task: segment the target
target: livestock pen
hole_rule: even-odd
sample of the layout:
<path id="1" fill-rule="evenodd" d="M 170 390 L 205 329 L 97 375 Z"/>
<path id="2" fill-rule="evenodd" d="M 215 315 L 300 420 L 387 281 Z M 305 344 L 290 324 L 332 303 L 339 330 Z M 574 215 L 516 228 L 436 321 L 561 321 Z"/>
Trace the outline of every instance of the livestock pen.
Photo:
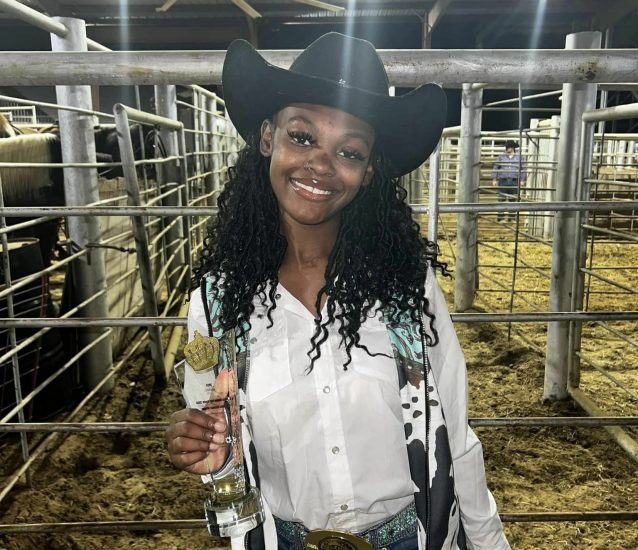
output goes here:
<path id="1" fill-rule="evenodd" d="M 200 508 L 205 490 L 197 480 L 170 468 L 161 436 L 169 412 L 181 407 L 179 389 L 169 374 L 182 340 L 188 279 L 228 166 L 240 143 L 224 112 L 222 99 L 199 85 L 219 85 L 223 52 L 80 52 L 85 46 L 68 44 L 57 52 L 6 52 L 0 60 L 2 78 L 15 85 L 56 85 L 63 89 L 55 106 L 60 112 L 62 162 L 37 166 L 65 169 L 65 206 L 0 206 L 0 232 L 3 242 L 5 316 L 0 321 L 11 346 L 2 354 L 15 396 L 13 406 L 2 410 L 0 450 L 6 470 L 2 473 L 0 543 L 10 548 L 194 547 L 224 546 L 206 535 Z M 594 109 L 597 83 L 611 87 L 638 80 L 638 60 L 624 50 L 600 50 L 600 33 L 578 33 L 590 44 L 574 50 L 528 52 L 520 51 L 381 51 L 392 84 L 410 86 L 430 81 L 463 88 L 461 128 L 448 129 L 434 158 L 407 182 L 414 211 L 453 269 L 454 318 L 469 359 L 472 424 L 482 431 L 488 472 L 511 541 L 518 548 L 625 548 L 638 542 L 634 441 L 629 427 L 636 425 L 635 392 L 636 258 L 632 259 L 638 203 L 633 192 L 635 151 L 608 149 L 609 136 L 594 134 L 593 122 L 614 117 L 636 117 L 636 105 L 611 110 Z M 487 85 L 518 89 L 518 105 L 524 100 L 523 87 L 563 89 L 562 117 L 504 134 L 481 133 L 481 92 Z M 12 279 L 8 218 L 35 218 L 20 225 L 23 229 L 53 218 L 65 218 L 66 251 L 51 266 L 16 280 Z M 519 136 L 532 176 L 519 200 L 503 204 L 482 181 L 504 136 Z M 77 332 L 75 353 L 38 385 L 23 393 L 20 351 L 52 330 Z M 15 313 L 17 291 L 69 265 L 76 293 L 60 316 Z M 87 85 L 154 85 L 155 113 L 118 103 L 112 115 L 92 110 Z M 96 115 L 116 124 L 121 162 L 123 179 L 99 183 L 96 170 L 103 168 L 89 144 Z M 27 419 L 25 413 L 47 385 L 70 369 L 83 394 L 69 397 L 70 409 L 51 419 Z M 627 346 L 615 354 L 628 360 L 623 368 L 589 350 L 601 329 Z M 135 158 L 130 121 L 155 128 L 152 156 Z M 626 406 L 614 395 L 606 402 L 592 377 L 595 370 L 624 391 Z M 76 39 L 83 24 L 77 20 L 49 20 L 47 30 Z M 264 52 L 271 61 L 287 67 L 296 51 Z M 499 211 L 515 212 L 514 223 L 495 221 Z M 113 337 L 117 331 L 123 344 L 110 362 Z M 614 172 L 615 159 L 622 153 L 627 174 Z M 1 162 L 0 175 L 22 167 L 14 162 Z M 549 271 L 552 286 L 542 286 L 527 273 L 544 281 Z M 598 71 L 583 77 L 582 67 L 592 64 Z M 584 393 L 589 385 L 596 388 L 595 400 Z M 48 298 L 40 289 L 40 311 Z M 605 426 L 626 452 L 600 428 Z M 141 169 L 154 165 L 153 178 Z M 560 143 L 564 144 L 555 150 L 542 142 Z M 615 266 L 600 260 L 614 255 Z"/>

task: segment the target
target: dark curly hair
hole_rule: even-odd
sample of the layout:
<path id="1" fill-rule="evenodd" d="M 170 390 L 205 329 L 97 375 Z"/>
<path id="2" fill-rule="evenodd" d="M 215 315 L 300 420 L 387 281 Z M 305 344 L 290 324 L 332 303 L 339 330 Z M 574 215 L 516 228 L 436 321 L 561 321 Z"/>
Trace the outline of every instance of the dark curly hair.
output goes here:
<path id="1" fill-rule="evenodd" d="M 447 265 L 437 261 L 437 246 L 423 237 L 405 200 L 407 193 L 399 184 L 399 178 L 391 177 L 391 166 L 380 151 L 374 151 L 372 158 L 374 170 L 371 180 L 344 209 L 335 245 L 329 257 L 325 275 L 325 284 L 316 297 L 316 309 L 320 312 L 322 295 L 327 297 L 326 313 L 316 321 L 316 330 L 310 342 L 311 369 L 321 354 L 320 347 L 328 337 L 328 327 L 336 321 L 348 358 L 344 368 L 350 363 L 352 346 L 359 347 L 372 354 L 360 341 L 358 331 L 367 314 L 381 310 L 387 322 L 397 322 L 400 315 L 409 314 L 412 322 L 421 324 L 421 314 L 427 315 L 434 338 L 425 335 L 427 345 L 436 345 L 438 338 L 428 300 L 423 296 L 427 268 L 429 264 L 447 274 Z M 258 295 L 263 306 L 270 302 L 267 315 L 272 327 L 272 312 L 275 308 L 279 269 L 285 256 L 287 241 L 280 231 L 280 218 L 278 204 L 269 180 L 270 158 L 264 157 L 259 150 L 260 133 L 257 129 L 248 137 L 246 145 L 240 152 L 236 166 L 229 169 L 229 179 L 219 197 L 219 213 L 211 220 L 192 282 L 193 288 L 199 286 L 203 278 L 209 276 L 221 302 L 220 322 L 223 330 L 250 325 L 250 317 L 254 310 L 253 299 Z"/>

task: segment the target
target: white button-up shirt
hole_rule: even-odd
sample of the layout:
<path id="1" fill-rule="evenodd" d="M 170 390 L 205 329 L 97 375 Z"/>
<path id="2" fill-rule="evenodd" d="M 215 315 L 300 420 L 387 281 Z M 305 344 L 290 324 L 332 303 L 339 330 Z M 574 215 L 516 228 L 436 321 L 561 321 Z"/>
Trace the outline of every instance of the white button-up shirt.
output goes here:
<path id="1" fill-rule="evenodd" d="M 414 486 L 410 476 L 396 366 L 386 328 L 378 317 L 367 318 L 359 330 L 361 341 L 371 352 L 385 354 L 372 357 L 360 348 L 352 348 L 352 362 L 343 370 L 347 357 L 336 328 L 332 327 L 312 371 L 308 372 L 310 343 L 315 327 L 313 315 L 292 295 L 279 284 L 276 309 L 272 312 L 273 326 L 269 328 L 265 309 L 256 298 L 250 333 L 250 367 L 247 390 L 247 413 L 258 460 L 262 492 L 274 515 L 285 520 L 303 522 L 309 529 L 328 528 L 359 532 L 398 513 L 413 500 Z M 206 335 L 207 325 L 200 290 L 194 290 L 189 311 L 189 341 L 195 330 Z"/>

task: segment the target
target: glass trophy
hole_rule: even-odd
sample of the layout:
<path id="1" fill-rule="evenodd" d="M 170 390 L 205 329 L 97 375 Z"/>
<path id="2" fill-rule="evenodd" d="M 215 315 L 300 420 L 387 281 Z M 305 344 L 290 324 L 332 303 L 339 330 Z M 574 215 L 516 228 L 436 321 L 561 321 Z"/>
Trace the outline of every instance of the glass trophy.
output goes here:
<path id="1" fill-rule="evenodd" d="M 222 468 L 216 472 L 211 472 L 203 478 L 210 482 L 210 491 L 204 502 L 204 507 L 209 533 L 223 537 L 235 537 L 243 535 L 264 521 L 264 512 L 259 489 L 248 485 L 243 454 L 239 405 L 235 333 L 232 329 L 219 338 L 203 337 L 196 331 L 195 338 L 183 349 L 186 361 L 176 367 L 176 374 L 182 384 L 184 396 L 189 406 L 201 410 L 217 420 L 222 420 L 226 425 L 225 441 L 228 449 L 228 457 Z"/>

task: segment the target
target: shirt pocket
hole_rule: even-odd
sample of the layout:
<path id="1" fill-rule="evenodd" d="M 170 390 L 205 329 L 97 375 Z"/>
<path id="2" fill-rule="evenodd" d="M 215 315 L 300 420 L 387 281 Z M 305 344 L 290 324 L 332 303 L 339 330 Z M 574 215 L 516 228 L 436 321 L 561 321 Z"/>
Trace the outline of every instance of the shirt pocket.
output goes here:
<path id="1" fill-rule="evenodd" d="M 277 320 L 271 328 L 267 328 L 268 321 L 263 319 L 256 330 L 251 331 L 250 342 L 250 367 L 247 384 L 247 397 L 249 402 L 256 403 L 264 400 L 291 384 L 292 378 L 289 365 L 288 346 L 286 335 L 285 320 Z"/>
<path id="2" fill-rule="evenodd" d="M 385 325 L 379 321 L 370 319 L 359 330 L 361 338 L 360 343 L 366 346 L 371 355 L 363 349 L 352 347 L 352 369 L 360 375 L 382 382 L 398 393 L 399 389 L 397 369 L 390 340 Z"/>

